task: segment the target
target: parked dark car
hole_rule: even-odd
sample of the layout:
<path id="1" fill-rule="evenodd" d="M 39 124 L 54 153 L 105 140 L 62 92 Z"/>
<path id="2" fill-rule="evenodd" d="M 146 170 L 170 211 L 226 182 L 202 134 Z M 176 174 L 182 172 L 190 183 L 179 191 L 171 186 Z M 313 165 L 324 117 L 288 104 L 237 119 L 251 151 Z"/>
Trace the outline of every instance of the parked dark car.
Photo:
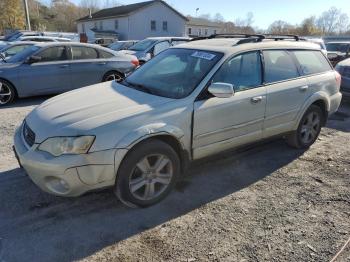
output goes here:
<path id="1" fill-rule="evenodd" d="M 115 51 L 126 50 L 127 50 L 132 46 L 138 42 L 139 41 L 133 40 L 130 40 L 126 41 L 118 41 L 109 45 L 108 48 L 109 48 Z"/>
<path id="2" fill-rule="evenodd" d="M 54 94 L 61 93 L 82 87 L 95 84 L 101 82 L 114 80 L 119 81 L 138 67 L 139 63 L 135 56 L 118 54 L 112 50 L 95 45 L 76 43 L 36 43 L 4 61 L 0 65 L 0 106 L 11 102 L 17 97 L 26 97 L 47 94 Z"/>
<path id="3" fill-rule="evenodd" d="M 339 72 L 342 78 L 341 85 L 341 92 L 342 92 L 344 96 L 350 96 L 350 58 L 348 58 L 338 63 L 335 69 Z"/>
<path id="4" fill-rule="evenodd" d="M 329 42 L 326 44 L 327 50 L 327 55 L 333 66 L 334 66 L 341 61 L 349 57 L 350 57 L 350 41 L 346 42 L 342 41 L 343 42 Z"/>

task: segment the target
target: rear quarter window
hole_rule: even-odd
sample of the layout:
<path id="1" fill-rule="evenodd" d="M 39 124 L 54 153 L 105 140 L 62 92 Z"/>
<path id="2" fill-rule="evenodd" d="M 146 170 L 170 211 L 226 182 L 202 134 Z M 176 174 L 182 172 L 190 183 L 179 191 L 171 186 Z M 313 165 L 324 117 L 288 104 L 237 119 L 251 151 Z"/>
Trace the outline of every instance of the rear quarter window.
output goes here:
<path id="1" fill-rule="evenodd" d="M 332 70 L 332 69 L 329 63 L 323 54 L 319 51 L 301 50 L 296 50 L 298 51 L 293 51 L 291 52 L 295 55 L 296 59 L 300 65 L 301 69 L 303 75 L 309 75 L 314 74 L 321 73 Z"/>

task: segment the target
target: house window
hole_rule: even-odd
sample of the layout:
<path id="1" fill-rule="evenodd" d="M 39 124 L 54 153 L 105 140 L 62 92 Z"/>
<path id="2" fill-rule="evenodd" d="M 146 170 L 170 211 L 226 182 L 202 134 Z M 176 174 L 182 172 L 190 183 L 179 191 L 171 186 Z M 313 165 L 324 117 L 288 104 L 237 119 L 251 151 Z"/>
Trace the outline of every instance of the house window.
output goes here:
<path id="1" fill-rule="evenodd" d="M 202 30 L 200 29 L 198 29 L 198 36 L 201 36 L 202 34 Z"/>
<path id="2" fill-rule="evenodd" d="M 99 25 L 100 30 L 103 30 L 103 21 L 101 21 L 100 20 Z"/>
<path id="3" fill-rule="evenodd" d="M 215 28 L 214 33 L 215 34 L 217 34 L 217 30 Z"/>
<path id="4" fill-rule="evenodd" d="M 151 29 L 152 31 L 156 31 L 156 22 L 157 21 L 153 20 L 151 22 Z"/>
<path id="5" fill-rule="evenodd" d="M 168 25 L 167 21 L 163 21 L 163 31 L 168 31 Z"/>
<path id="6" fill-rule="evenodd" d="M 205 29 L 205 36 L 209 35 L 208 34 L 208 29 Z"/>
<path id="7" fill-rule="evenodd" d="M 82 23 L 82 33 L 85 33 L 85 23 Z"/>
<path id="8" fill-rule="evenodd" d="M 115 20 L 115 22 L 114 26 L 115 30 L 118 30 L 119 24 L 118 20 Z"/>
<path id="9" fill-rule="evenodd" d="M 188 28 L 188 34 L 189 36 L 192 35 L 192 28 Z"/>

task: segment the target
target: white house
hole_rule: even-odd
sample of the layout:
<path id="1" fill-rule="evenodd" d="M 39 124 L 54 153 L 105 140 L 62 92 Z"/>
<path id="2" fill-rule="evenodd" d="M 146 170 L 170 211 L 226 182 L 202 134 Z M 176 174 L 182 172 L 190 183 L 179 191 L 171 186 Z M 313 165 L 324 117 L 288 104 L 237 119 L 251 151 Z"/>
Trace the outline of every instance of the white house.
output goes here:
<path id="1" fill-rule="evenodd" d="M 112 8 L 104 9 L 90 15 L 88 15 L 77 20 L 77 25 L 78 33 L 85 33 L 90 41 L 96 38 L 103 37 L 112 37 L 117 38 L 120 40 L 141 40 L 147 37 L 158 36 L 185 36 L 185 25 L 187 21 L 186 17 L 162 0 L 155 0 L 126 5 L 124 5 Z"/>
<path id="2" fill-rule="evenodd" d="M 187 20 L 185 31 L 186 31 L 186 35 L 190 37 L 204 36 L 208 36 L 214 34 L 221 33 L 222 31 L 222 24 L 205 19 L 204 18 L 188 17 L 188 22 Z"/>

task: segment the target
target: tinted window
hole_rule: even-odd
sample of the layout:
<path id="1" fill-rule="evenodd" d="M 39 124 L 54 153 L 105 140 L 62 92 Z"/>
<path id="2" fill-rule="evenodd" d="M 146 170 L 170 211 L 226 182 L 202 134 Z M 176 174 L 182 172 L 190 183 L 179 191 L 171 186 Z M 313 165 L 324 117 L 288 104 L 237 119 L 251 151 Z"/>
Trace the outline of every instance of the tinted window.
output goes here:
<path id="1" fill-rule="evenodd" d="M 66 60 L 67 60 L 67 58 L 66 51 L 64 46 L 59 46 L 55 47 L 51 47 L 47 48 L 38 54 L 41 58 L 41 62 L 59 61 Z"/>
<path id="2" fill-rule="evenodd" d="M 94 48 L 78 46 L 72 46 L 72 50 L 73 60 L 91 59 L 96 59 L 98 58 L 98 54 L 96 50 Z"/>
<path id="3" fill-rule="evenodd" d="M 156 41 L 157 40 L 145 39 L 137 43 L 128 49 L 131 49 L 129 50 L 140 51 L 144 51 L 153 46 Z"/>
<path id="4" fill-rule="evenodd" d="M 5 57 L 10 57 L 22 51 L 28 47 L 32 45 L 17 45 L 15 46 L 11 46 L 6 49 L 3 50 L 3 52 L 5 55 Z"/>
<path id="5" fill-rule="evenodd" d="M 330 44 L 326 44 L 327 50 L 328 51 L 335 52 L 339 52 L 344 53 L 348 52 L 349 48 L 349 44 L 345 43 L 328 43 Z"/>
<path id="6" fill-rule="evenodd" d="M 294 78 L 299 77 L 299 74 L 296 66 L 291 56 L 288 52 L 279 50 L 275 50 L 271 51 L 263 51 L 265 67 L 265 82 L 270 83 Z"/>
<path id="7" fill-rule="evenodd" d="M 331 70 L 331 68 L 328 62 L 324 56 L 320 51 L 292 51 L 300 65 L 303 74 L 306 75 L 325 72 Z"/>
<path id="8" fill-rule="evenodd" d="M 110 53 L 103 50 L 99 50 L 100 56 L 100 58 L 109 58 L 114 57 L 114 55 Z"/>
<path id="9" fill-rule="evenodd" d="M 167 41 L 163 41 L 165 42 L 161 42 L 155 45 L 153 54 L 156 55 L 166 49 L 170 47 L 170 43 Z"/>
<path id="10" fill-rule="evenodd" d="M 156 22 L 157 21 L 153 20 L 151 22 L 151 30 L 154 31 L 156 30 Z"/>
<path id="11" fill-rule="evenodd" d="M 130 75 L 123 84 L 132 88 L 138 89 L 142 91 L 161 96 L 172 98 L 181 98 L 185 97 L 191 93 L 219 60 L 223 56 L 220 53 L 187 49 L 168 49 L 152 59 Z"/>
<path id="12" fill-rule="evenodd" d="M 212 82 L 221 82 L 233 84 L 235 91 L 240 91 L 256 87 L 261 85 L 262 83 L 261 61 L 259 52 L 250 52 L 239 55 L 224 63 L 223 65 L 215 75 Z"/>

